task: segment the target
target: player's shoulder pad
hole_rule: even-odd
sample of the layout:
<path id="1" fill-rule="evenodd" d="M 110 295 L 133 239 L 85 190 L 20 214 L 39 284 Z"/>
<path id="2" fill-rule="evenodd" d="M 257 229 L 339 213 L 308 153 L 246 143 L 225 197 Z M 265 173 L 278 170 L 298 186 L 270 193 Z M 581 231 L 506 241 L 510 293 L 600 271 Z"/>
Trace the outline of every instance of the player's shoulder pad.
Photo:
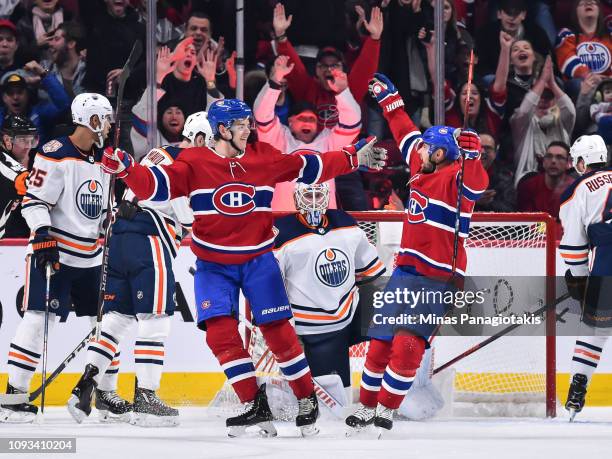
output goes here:
<path id="1" fill-rule="evenodd" d="M 177 160 L 176 159 L 183 149 L 177 146 L 168 145 L 162 147 L 172 158 L 173 160 Z"/>
<path id="2" fill-rule="evenodd" d="M 579 177 L 569 186 L 565 190 L 561 195 L 560 200 L 560 204 L 562 205 L 568 201 L 573 197 L 576 191 L 579 186 L 598 172 L 602 171 L 597 169 L 596 171 L 592 171 Z"/>
<path id="3" fill-rule="evenodd" d="M 280 247 L 289 241 L 303 235 L 311 232 L 306 226 L 299 222 L 296 214 L 291 214 L 286 216 L 275 219 L 274 226 L 276 228 L 275 248 L 279 248 Z"/>
<path id="4" fill-rule="evenodd" d="M 328 219 L 329 225 L 329 229 L 334 229 L 346 227 L 358 226 L 357 221 L 350 215 L 346 212 L 342 210 L 336 209 L 327 209 L 326 215 Z"/>
<path id="5" fill-rule="evenodd" d="M 38 153 L 47 158 L 58 160 L 67 159 L 65 158 L 83 159 L 83 155 L 81 153 L 67 137 L 59 137 L 44 144 L 40 149 Z"/>

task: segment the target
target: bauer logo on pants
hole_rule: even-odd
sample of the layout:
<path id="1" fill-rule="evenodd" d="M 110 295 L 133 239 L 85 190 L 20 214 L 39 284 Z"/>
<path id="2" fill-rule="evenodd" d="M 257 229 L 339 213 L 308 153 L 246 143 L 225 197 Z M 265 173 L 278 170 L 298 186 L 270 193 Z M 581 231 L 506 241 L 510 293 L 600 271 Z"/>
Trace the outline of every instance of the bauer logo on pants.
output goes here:
<path id="1" fill-rule="evenodd" d="M 315 272 L 318 279 L 325 285 L 331 287 L 338 287 L 345 283 L 349 276 L 350 268 L 350 262 L 346 254 L 341 250 L 334 248 L 329 248 L 322 251 L 317 257 L 315 264 Z"/>
<path id="2" fill-rule="evenodd" d="M 76 194 L 76 205 L 81 214 L 87 218 L 94 220 L 99 218 L 102 212 L 103 194 L 102 184 L 95 180 L 88 180 L 80 185 Z"/>

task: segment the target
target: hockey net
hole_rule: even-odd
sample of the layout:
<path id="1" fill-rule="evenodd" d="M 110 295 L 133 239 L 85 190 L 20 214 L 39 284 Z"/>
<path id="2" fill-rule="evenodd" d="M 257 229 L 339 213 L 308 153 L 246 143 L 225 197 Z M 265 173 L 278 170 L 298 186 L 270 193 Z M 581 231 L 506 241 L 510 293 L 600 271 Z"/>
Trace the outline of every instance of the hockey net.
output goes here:
<path id="1" fill-rule="evenodd" d="M 555 315 L 549 314 L 542 333 L 537 336 L 505 336 L 463 359 L 433 378 L 448 387 L 442 391 L 448 408 L 446 415 L 513 416 L 555 416 L 556 405 L 555 384 Z M 471 219 L 470 235 L 466 243 L 468 257 L 467 276 L 496 276 L 500 287 L 500 314 L 522 313 L 555 298 L 554 281 L 545 281 L 544 290 L 535 292 L 520 285 L 528 277 L 554 280 L 556 258 L 555 251 L 556 223 L 545 213 L 475 213 Z M 406 215 L 403 211 L 351 212 L 372 244 L 376 246 L 380 257 L 387 267 L 389 275 L 394 267 Z M 435 368 L 487 338 L 481 336 L 441 336 L 434 340 Z M 245 329 L 245 339 L 259 375 L 278 375 L 278 369 L 260 333 L 249 325 Z M 362 343 L 349 349 L 354 391 L 358 388 L 368 344 Z M 239 401 L 227 383 L 210 405 L 227 408 L 237 406 Z"/>

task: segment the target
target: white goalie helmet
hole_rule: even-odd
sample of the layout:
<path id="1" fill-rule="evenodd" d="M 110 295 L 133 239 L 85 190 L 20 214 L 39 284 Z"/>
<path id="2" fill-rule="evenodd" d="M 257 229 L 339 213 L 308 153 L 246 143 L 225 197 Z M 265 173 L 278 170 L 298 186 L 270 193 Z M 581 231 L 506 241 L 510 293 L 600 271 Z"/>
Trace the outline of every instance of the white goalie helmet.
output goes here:
<path id="1" fill-rule="evenodd" d="M 195 140 L 198 134 L 202 133 L 205 138 L 205 145 L 210 146 L 214 136 L 213 137 L 212 129 L 208 120 L 207 112 L 201 111 L 191 114 L 186 121 L 182 133 L 183 137 L 187 138 L 193 144 L 195 144 Z"/>
<path id="2" fill-rule="evenodd" d="M 71 109 L 73 123 L 79 125 L 86 127 L 96 134 L 99 140 L 95 143 L 100 149 L 103 145 L 104 141 L 103 133 L 104 129 L 104 121 L 113 122 L 113 109 L 108 99 L 100 94 L 94 93 L 83 93 L 76 96 L 72 102 Z M 94 115 L 97 115 L 100 121 L 100 125 L 96 128 L 92 127 L 91 120 Z"/>
<path id="3" fill-rule="evenodd" d="M 583 135 L 578 138 L 570 148 L 570 156 L 572 157 L 574 168 L 577 165 L 579 160 L 582 159 L 585 167 L 594 164 L 607 162 L 608 151 L 605 143 L 602 137 L 598 135 Z M 579 174 L 583 173 L 576 169 Z"/>
<path id="4" fill-rule="evenodd" d="M 295 186 L 294 196 L 295 204 L 297 211 L 304 215 L 309 225 L 314 226 L 318 226 L 329 205 L 330 195 L 330 188 L 327 183 L 323 183 L 310 185 L 299 183 Z"/>

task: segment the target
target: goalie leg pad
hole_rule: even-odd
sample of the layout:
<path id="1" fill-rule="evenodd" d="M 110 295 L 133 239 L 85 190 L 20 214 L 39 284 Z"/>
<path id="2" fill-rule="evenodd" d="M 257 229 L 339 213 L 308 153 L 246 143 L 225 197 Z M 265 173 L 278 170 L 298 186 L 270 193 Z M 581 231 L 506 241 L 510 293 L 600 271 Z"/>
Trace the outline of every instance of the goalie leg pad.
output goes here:
<path id="1" fill-rule="evenodd" d="M 242 403 L 254 401 L 258 388 L 255 375 L 255 369 L 250 356 L 244 347 L 238 329 L 238 322 L 235 318 L 228 316 L 220 316 L 206 320 L 206 327 L 207 331 L 206 342 L 219 362 L 228 380 Z"/>
<path id="2" fill-rule="evenodd" d="M 41 359 L 43 344 L 44 323 L 45 313 L 38 311 L 31 311 L 27 310 L 24 314 L 23 318 L 19 324 L 15 335 L 9 347 L 8 362 L 9 384 L 18 390 L 26 392 L 29 390 L 30 381 Z M 56 315 L 50 312 L 49 317 L 49 331 L 51 331 Z"/>
<path id="3" fill-rule="evenodd" d="M 170 316 L 166 315 L 142 314 L 138 314 L 138 331 L 134 353 L 135 355 L 136 371 L 139 387 L 150 390 L 156 391 L 160 386 L 160 382 L 164 361 L 164 342 L 170 331 Z"/>
<path id="4" fill-rule="evenodd" d="M 309 366 L 294 329 L 287 319 L 283 319 L 273 322 L 259 325 L 266 343 L 272 352 L 285 378 L 288 382 L 295 395 L 298 400 L 309 396 L 315 391 Z"/>
<path id="5" fill-rule="evenodd" d="M 117 376 L 119 368 L 119 361 L 120 353 L 118 346 L 121 341 L 134 321 L 134 317 L 112 311 L 105 314 L 100 325 L 100 340 L 92 339 L 89 344 L 87 354 L 87 363 L 98 367 L 98 373 L 94 378 L 100 390 L 108 391 L 117 389 Z"/>
<path id="6" fill-rule="evenodd" d="M 377 406 L 378 394 L 381 387 L 383 375 L 391 356 L 391 352 L 392 342 L 384 340 L 372 339 L 369 346 L 362 374 L 360 389 L 360 401 L 362 405 L 373 408 Z"/>
<path id="7" fill-rule="evenodd" d="M 425 342 L 422 338 L 405 334 L 398 334 L 393 339 L 392 345 L 391 358 L 383 376 L 381 389 L 378 395 L 378 403 L 390 409 L 397 409 L 400 405 L 404 397 L 412 385 L 418 368 L 425 349 Z"/>

